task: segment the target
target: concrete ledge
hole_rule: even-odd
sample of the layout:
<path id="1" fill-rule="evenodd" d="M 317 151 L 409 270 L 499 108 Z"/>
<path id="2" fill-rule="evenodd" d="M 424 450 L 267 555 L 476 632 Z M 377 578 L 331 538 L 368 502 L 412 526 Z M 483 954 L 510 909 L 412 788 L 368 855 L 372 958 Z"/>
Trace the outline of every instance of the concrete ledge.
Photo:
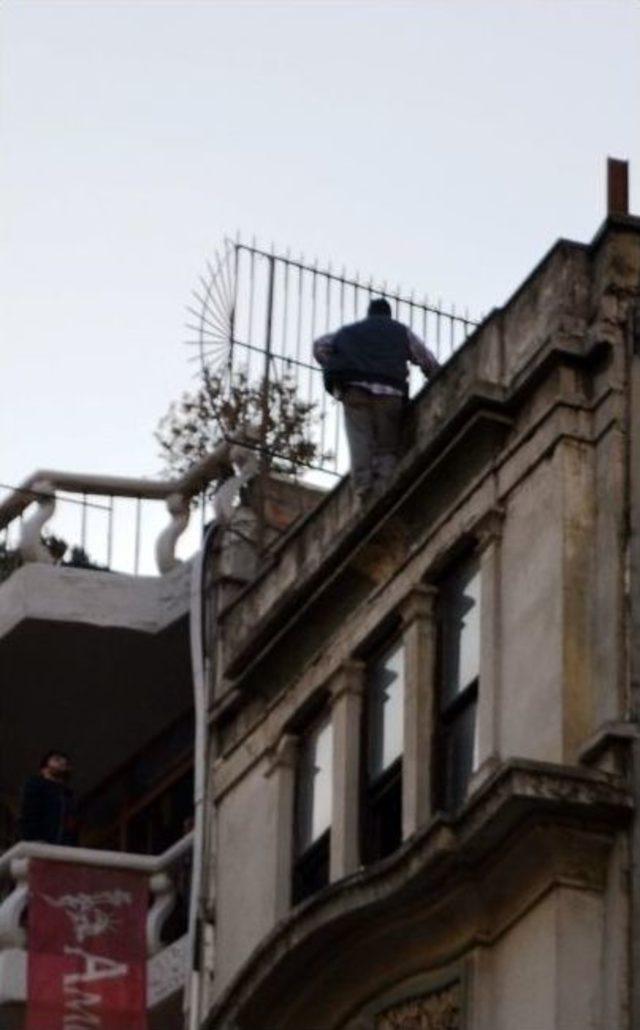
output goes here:
<path id="1" fill-rule="evenodd" d="M 124 628 L 152 634 L 159 632 L 187 613 L 190 601 L 190 562 L 185 562 L 170 573 L 157 577 L 137 576 L 34 563 L 25 564 L 0 585 L 0 640 L 21 623 L 29 620 L 74 623 L 96 626 Z"/>

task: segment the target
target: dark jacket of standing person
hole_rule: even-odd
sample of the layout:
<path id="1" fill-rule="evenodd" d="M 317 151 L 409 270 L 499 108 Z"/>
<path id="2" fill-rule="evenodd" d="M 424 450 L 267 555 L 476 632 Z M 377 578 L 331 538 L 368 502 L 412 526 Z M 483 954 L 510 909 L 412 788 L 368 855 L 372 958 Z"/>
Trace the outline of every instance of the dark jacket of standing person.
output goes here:
<path id="1" fill-rule="evenodd" d="M 408 380 L 408 363 L 411 359 L 407 327 L 391 318 L 378 315 L 370 315 L 364 319 L 341 328 L 332 338 L 332 347 L 325 364 L 325 383 L 329 391 L 353 382 L 385 384 L 406 393 Z"/>
<path id="2" fill-rule="evenodd" d="M 363 503 L 373 494 L 380 492 L 390 480 L 398 461 L 401 443 L 402 418 L 408 391 L 408 363 L 415 363 L 429 378 L 440 368 L 437 359 L 411 329 L 391 317 L 391 308 L 385 297 L 371 300 L 366 318 L 317 339 L 313 347 L 314 356 L 323 369 L 325 386 L 343 404 L 347 439 L 350 453 L 352 480 L 356 494 Z"/>
<path id="3" fill-rule="evenodd" d="M 76 806 L 73 792 L 67 782 L 71 769 L 71 764 L 67 756 L 59 752 L 48 752 L 43 758 L 39 773 L 31 776 L 26 780 L 23 789 L 19 822 L 20 839 L 62 845 L 77 845 L 78 829 Z"/>

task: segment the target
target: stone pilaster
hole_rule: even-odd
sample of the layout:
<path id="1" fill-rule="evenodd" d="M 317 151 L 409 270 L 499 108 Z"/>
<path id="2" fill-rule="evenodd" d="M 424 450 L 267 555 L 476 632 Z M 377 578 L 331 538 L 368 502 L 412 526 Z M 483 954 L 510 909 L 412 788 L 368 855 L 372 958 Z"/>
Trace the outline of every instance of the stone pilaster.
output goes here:
<path id="1" fill-rule="evenodd" d="M 275 797 L 275 871 L 273 889 L 273 914 L 275 923 L 287 914 L 291 905 L 294 820 L 295 779 L 298 750 L 298 738 L 292 734 L 283 734 L 273 752 L 266 774 L 272 781 Z"/>
<path id="2" fill-rule="evenodd" d="M 330 682 L 333 734 L 333 781 L 330 862 L 330 878 L 332 882 L 353 873 L 360 866 L 360 764 L 364 675 L 364 663 L 352 661 L 342 666 L 336 673 Z"/>
<path id="3" fill-rule="evenodd" d="M 495 768 L 499 760 L 500 744 L 500 706 L 502 702 L 500 684 L 501 626 L 501 544 L 504 513 L 499 507 L 489 511 L 476 528 L 478 543 L 477 551 L 480 567 L 480 632 L 479 687 L 476 730 L 476 750 L 473 776 L 469 789 L 477 787 Z"/>
<path id="4" fill-rule="evenodd" d="M 405 840 L 429 820 L 431 812 L 431 754 L 433 738 L 436 644 L 435 611 L 436 588 L 421 584 L 407 596 L 402 605 L 404 660 L 404 739 L 402 805 L 402 835 Z"/>

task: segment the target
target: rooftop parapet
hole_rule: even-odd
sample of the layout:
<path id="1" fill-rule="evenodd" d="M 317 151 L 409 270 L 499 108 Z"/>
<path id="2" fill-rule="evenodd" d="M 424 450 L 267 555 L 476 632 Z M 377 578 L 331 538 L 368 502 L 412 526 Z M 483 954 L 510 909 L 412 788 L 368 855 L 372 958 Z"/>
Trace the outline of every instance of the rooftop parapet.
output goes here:
<path id="1" fill-rule="evenodd" d="M 346 477 L 303 521 L 294 526 L 274 550 L 261 572 L 220 615 L 224 644 L 224 673 L 229 683 L 242 674 L 314 597 L 314 591 L 337 576 L 342 563 L 375 544 L 380 523 L 396 510 L 401 496 L 413 493 L 426 476 L 434 474 L 445 456 L 484 435 L 490 451 L 498 436 L 503 439 L 519 399 L 554 362 L 596 362 L 621 339 L 621 316 L 640 279 L 640 219 L 629 216 L 609 216 L 590 245 L 559 239 L 503 307 L 493 311 L 413 401 L 408 425 L 409 445 L 386 494 L 363 511 L 359 507 Z M 441 489 L 433 504 L 445 505 L 447 491 Z M 380 538 L 377 546 L 385 548 L 386 542 Z"/>

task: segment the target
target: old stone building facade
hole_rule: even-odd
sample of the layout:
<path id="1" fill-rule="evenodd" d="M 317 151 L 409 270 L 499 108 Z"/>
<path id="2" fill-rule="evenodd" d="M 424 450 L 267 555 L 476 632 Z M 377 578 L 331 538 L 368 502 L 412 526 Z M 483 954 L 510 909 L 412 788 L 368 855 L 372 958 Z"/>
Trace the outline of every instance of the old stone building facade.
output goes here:
<path id="1" fill-rule="evenodd" d="M 636 537 L 638 514 L 640 220 L 612 215 L 589 245 L 558 241 L 504 307 L 494 311 L 413 403 L 405 456 L 388 491 L 362 510 L 346 479 L 283 538 L 266 566 L 244 585 L 229 578 L 234 556 L 208 555 L 207 607 L 211 761 L 204 802 L 207 829 L 200 909 L 199 1013 L 207 1030 L 453 1030 L 631 1030 L 637 937 L 638 859 L 633 810 L 638 783 L 635 633 L 640 584 Z"/>
<path id="2" fill-rule="evenodd" d="M 0 571 L 0 731 L 0 1026 L 17 1030 L 25 1024 L 29 863 L 34 859 L 140 872 L 149 882 L 147 997 L 149 1030 L 633 1030 L 640 1025 L 640 555 L 640 221 L 610 199 L 610 214 L 590 245 L 559 240 L 505 305 L 489 315 L 409 406 L 404 455 L 387 490 L 362 507 L 347 476 L 327 494 L 272 478 L 268 526 L 258 527 L 260 483 L 256 454 L 225 444 L 179 480 L 158 481 L 40 471 L 0 505 L 0 529 L 20 529 L 15 565 Z M 71 496 L 167 505 L 155 552 L 160 575 L 141 574 L 135 571 L 54 565 L 41 539 L 57 503 Z M 52 740 L 75 756 L 84 829 L 80 848 L 14 841 L 20 784 Z M 212 481 L 219 483 L 215 520 L 191 560 L 177 562 L 174 545 L 188 522 L 189 504 Z"/>

